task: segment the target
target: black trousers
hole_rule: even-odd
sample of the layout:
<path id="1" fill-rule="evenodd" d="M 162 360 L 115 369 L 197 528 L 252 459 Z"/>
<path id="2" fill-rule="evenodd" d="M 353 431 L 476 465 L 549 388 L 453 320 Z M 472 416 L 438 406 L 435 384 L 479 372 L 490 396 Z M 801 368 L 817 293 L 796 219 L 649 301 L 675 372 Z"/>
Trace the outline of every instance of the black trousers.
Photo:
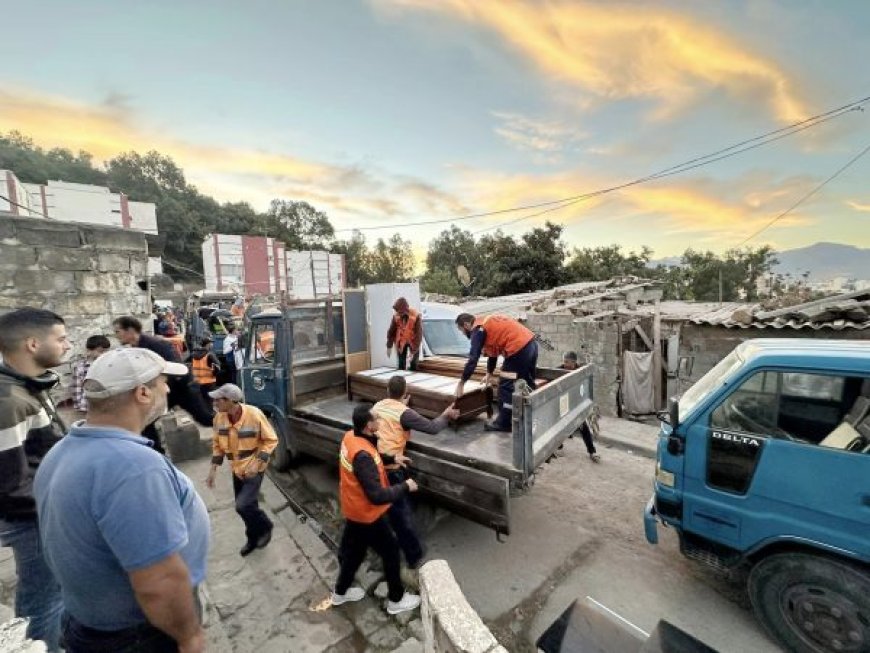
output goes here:
<path id="1" fill-rule="evenodd" d="M 370 524 L 365 524 L 348 520 L 345 524 L 340 544 L 339 555 L 340 570 L 334 591 L 340 595 L 345 594 L 352 584 L 355 575 L 364 560 L 368 549 L 372 548 L 382 559 L 388 587 L 388 599 L 397 603 L 405 593 L 400 577 L 399 548 L 386 518 L 382 517 Z"/>
<path id="2" fill-rule="evenodd" d="M 104 631 L 90 628 L 80 623 L 69 614 L 65 614 L 63 620 L 63 645 L 66 653 L 178 653 L 178 643 L 171 637 L 151 624 L 146 622 L 126 629 L 114 631 Z M 194 599 L 197 612 L 202 619 L 202 608 L 196 587 L 194 589 Z"/>
<path id="3" fill-rule="evenodd" d="M 408 356 L 411 348 L 410 345 L 406 345 L 400 350 L 397 349 L 398 363 L 398 369 L 405 370 Z M 419 350 L 411 359 L 409 369 L 416 372 L 419 360 Z"/>
<path id="4" fill-rule="evenodd" d="M 409 494 L 405 494 L 392 503 L 388 512 L 388 518 L 397 539 L 401 550 L 409 567 L 416 568 L 422 559 L 424 554 L 422 544 L 415 527 L 411 500 Z M 405 471 L 401 469 L 387 471 L 388 478 L 391 485 L 397 485 L 403 483 L 408 478 Z"/>
<path id="5" fill-rule="evenodd" d="M 259 506 L 258 501 L 258 494 L 265 474 L 261 473 L 250 479 L 240 479 L 234 473 L 232 477 L 236 511 L 245 523 L 247 540 L 253 542 L 273 528 L 273 523 Z"/>
<path id="6" fill-rule="evenodd" d="M 596 450 L 590 430 L 584 426 L 580 428 L 580 433 L 589 455 L 595 454 Z"/>
<path id="7" fill-rule="evenodd" d="M 535 376 L 538 354 L 538 342 L 533 339 L 514 355 L 505 358 L 502 365 L 502 372 L 515 374 L 517 379 L 524 379 L 532 390 L 536 389 Z M 509 432 L 512 428 L 512 403 L 515 384 L 515 379 L 503 375 L 499 378 L 498 395 L 499 412 L 493 424 Z"/>

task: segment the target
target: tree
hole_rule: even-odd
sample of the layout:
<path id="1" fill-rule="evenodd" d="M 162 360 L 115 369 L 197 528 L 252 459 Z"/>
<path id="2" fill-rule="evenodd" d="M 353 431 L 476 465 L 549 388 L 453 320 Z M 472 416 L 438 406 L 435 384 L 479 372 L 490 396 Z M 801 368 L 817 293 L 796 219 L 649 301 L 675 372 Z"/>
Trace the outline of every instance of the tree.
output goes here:
<path id="1" fill-rule="evenodd" d="M 412 280 L 415 264 L 411 248 L 411 242 L 402 239 L 400 234 L 396 233 L 387 241 L 379 239 L 368 256 L 371 276 L 370 283 L 405 282 Z"/>
<path id="2" fill-rule="evenodd" d="M 106 185 L 106 173 L 93 166 L 92 157 L 89 153 L 81 151 L 77 154 L 63 148 L 56 148 L 46 151 L 35 145 L 32 139 L 15 130 L 5 135 L 0 135 L 0 169 L 12 170 L 20 180 L 26 183 L 44 184 L 51 180 L 60 180 L 69 182 L 102 185 Z"/>
<path id="3" fill-rule="evenodd" d="M 763 246 L 756 249 L 732 249 L 719 256 L 710 251 L 700 252 L 688 248 L 682 257 L 685 279 L 684 289 L 687 296 L 683 298 L 699 301 L 756 301 L 758 297 L 758 280 L 768 274 L 773 265 L 777 263 L 773 250 L 768 246 Z"/>
<path id="4" fill-rule="evenodd" d="M 462 289 L 455 271 L 447 269 L 435 268 L 429 268 L 424 275 L 420 278 L 421 290 L 428 293 L 447 295 L 457 297 L 461 294 Z"/>
<path id="5" fill-rule="evenodd" d="M 454 225 L 449 230 L 445 230 L 430 242 L 426 259 L 427 270 L 438 270 L 442 272 L 449 272 L 453 279 L 454 285 L 456 282 L 456 269 L 461 265 L 466 267 L 470 274 L 472 280 L 476 280 L 484 266 L 480 250 L 471 232 L 461 229 Z M 446 276 L 442 281 L 446 282 Z"/>
<path id="6" fill-rule="evenodd" d="M 599 281 L 606 280 L 619 276 L 631 275 L 641 277 L 650 276 L 650 271 L 647 266 L 653 251 L 645 245 L 640 252 L 631 251 L 624 255 L 620 245 L 614 245 L 591 248 L 575 248 L 572 258 L 566 266 L 566 276 L 571 281 Z"/>
<path id="7" fill-rule="evenodd" d="M 562 226 L 547 222 L 544 227 L 535 228 L 522 236 L 519 242 L 498 230 L 493 234 L 487 234 L 480 239 L 478 248 L 481 258 L 480 268 L 476 273 L 479 277 L 477 291 L 484 295 L 505 295 L 555 287 L 563 281 L 563 265 L 566 254 L 565 247 L 561 240 Z"/>
<path id="8" fill-rule="evenodd" d="M 350 287 L 360 287 L 370 282 L 371 277 L 368 247 L 361 232 L 353 230 L 351 239 L 347 241 L 337 241 L 332 245 L 331 252 L 345 255 L 345 265 L 347 274 L 346 285 Z"/>
<path id="9" fill-rule="evenodd" d="M 273 199 L 264 218 L 265 222 L 264 227 L 268 235 L 282 240 L 290 250 L 311 250 L 328 249 L 335 235 L 334 229 L 326 214 L 316 209 L 305 201 L 289 201 L 278 199 Z"/>

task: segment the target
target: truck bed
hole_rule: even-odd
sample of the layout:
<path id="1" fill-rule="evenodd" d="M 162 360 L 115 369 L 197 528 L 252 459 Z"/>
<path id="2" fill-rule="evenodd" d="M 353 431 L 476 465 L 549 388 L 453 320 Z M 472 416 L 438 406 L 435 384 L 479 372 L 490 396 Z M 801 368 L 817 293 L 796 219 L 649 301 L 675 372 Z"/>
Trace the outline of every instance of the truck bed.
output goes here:
<path id="1" fill-rule="evenodd" d="M 454 427 L 450 427 L 434 435 L 413 431 L 408 447 L 408 454 L 412 459 L 415 450 L 440 459 L 483 470 L 513 481 L 521 478 L 521 471 L 513 467 L 513 439 L 511 433 L 484 432 L 485 417 L 481 416 Z M 350 401 L 343 395 L 316 401 L 296 407 L 293 413 L 302 418 L 346 430 L 351 429 L 351 415 L 356 402 Z"/>

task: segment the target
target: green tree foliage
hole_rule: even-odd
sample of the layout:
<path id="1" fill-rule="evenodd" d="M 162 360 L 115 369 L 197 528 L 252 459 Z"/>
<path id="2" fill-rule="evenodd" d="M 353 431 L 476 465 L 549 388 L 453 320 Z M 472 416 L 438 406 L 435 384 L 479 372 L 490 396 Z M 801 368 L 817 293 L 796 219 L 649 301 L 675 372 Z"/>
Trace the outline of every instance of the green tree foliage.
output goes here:
<path id="1" fill-rule="evenodd" d="M 428 268 L 426 272 L 420 279 L 420 285 L 423 292 L 447 295 L 452 296 L 460 296 L 462 293 L 462 289 L 456 273 L 454 270 L 439 268 Z"/>
<path id="2" fill-rule="evenodd" d="M 76 154 L 67 149 L 55 148 L 47 151 L 33 144 L 32 139 L 15 130 L 5 135 L 0 134 L 0 169 L 12 170 L 22 182 L 43 184 L 50 180 L 55 180 L 102 185 L 106 184 L 106 172 L 93 167 L 92 157 L 89 153 L 81 151 Z"/>
<path id="3" fill-rule="evenodd" d="M 334 229 L 326 214 L 316 209 L 305 201 L 288 201 L 274 198 L 265 216 L 265 227 L 269 236 L 279 238 L 291 249 L 298 250 L 311 250 L 326 249 L 334 238 Z"/>
<path id="4" fill-rule="evenodd" d="M 520 293 L 546 288 L 551 288 L 563 282 L 566 248 L 561 239 L 563 226 L 547 222 L 544 227 L 535 228 L 525 234 L 518 240 L 499 231 L 479 238 L 478 248 L 481 259 L 480 268 L 469 271 L 477 280 L 473 290 L 479 295 L 500 295 Z"/>
<path id="5" fill-rule="evenodd" d="M 631 251 L 624 255 L 621 245 L 613 245 L 590 248 L 575 248 L 571 259 L 566 266 L 566 277 L 570 282 L 593 281 L 607 280 L 619 276 L 631 275 L 640 277 L 649 276 L 650 272 L 648 266 L 652 253 L 651 249 L 644 246 L 640 252 Z"/>
<path id="6" fill-rule="evenodd" d="M 711 252 L 700 252 L 689 248 L 682 257 L 683 272 L 679 290 L 680 298 L 701 301 L 737 301 L 741 300 L 754 301 L 758 299 L 758 280 L 768 275 L 773 265 L 777 263 L 773 250 L 768 245 L 757 248 L 731 249 L 720 257 Z"/>
<path id="7" fill-rule="evenodd" d="M 372 283 L 406 282 L 412 280 L 414 276 L 415 261 L 411 247 L 411 242 L 402 239 L 398 232 L 386 241 L 379 239 L 371 249 L 360 231 L 354 231 L 350 240 L 336 241 L 333 245 L 331 251 L 345 255 L 347 274 L 347 286 L 352 287 L 359 287 Z"/>

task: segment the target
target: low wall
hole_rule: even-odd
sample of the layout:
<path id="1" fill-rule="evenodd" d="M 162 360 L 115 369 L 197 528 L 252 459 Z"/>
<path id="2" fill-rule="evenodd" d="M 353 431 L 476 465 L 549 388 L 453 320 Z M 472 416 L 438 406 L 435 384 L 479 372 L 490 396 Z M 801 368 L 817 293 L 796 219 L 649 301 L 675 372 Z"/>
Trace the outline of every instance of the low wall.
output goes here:
<path id="1" fill-rule="evenodd" d="M 421 613 L 425 636 L 424 653 L 507 653 L 466 600 L 446 561 L 442 560 L 434 560 L 422 566 L 419 577 L 422 602 Z"/>

